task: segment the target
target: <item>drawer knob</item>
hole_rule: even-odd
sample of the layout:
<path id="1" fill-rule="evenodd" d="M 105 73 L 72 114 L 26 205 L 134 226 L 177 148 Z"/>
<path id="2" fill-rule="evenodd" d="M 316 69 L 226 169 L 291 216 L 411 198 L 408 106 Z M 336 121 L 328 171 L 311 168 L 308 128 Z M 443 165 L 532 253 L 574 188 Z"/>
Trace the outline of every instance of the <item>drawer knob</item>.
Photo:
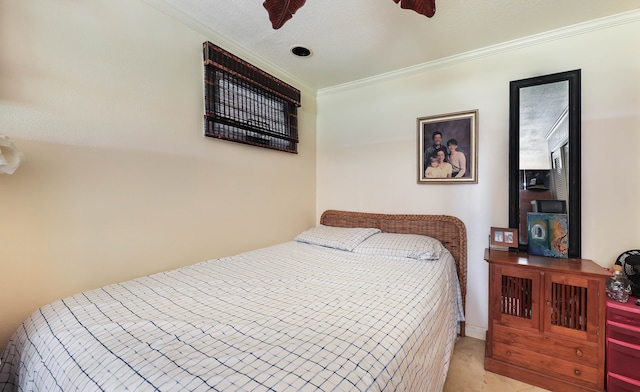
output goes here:
<path id="1" fill-rule="evenodd" d="M 579 369 L 575 369 L 574 373 L 575 373 L 576 376 L 580 376 L 581 375 L 581 371 Z"/>
<path id="2" fill-rule="evenodd" d="M 513 355 L 512 354 L 511 351 L 506 351 L 506 355 L 509 356 Z"/>
<path id="3" fill-rule="evenodd" d="M 576 349 L 576 355 L 578 356 L 582 356 L 583 354 L 583 353 L 580 349 Z"/>

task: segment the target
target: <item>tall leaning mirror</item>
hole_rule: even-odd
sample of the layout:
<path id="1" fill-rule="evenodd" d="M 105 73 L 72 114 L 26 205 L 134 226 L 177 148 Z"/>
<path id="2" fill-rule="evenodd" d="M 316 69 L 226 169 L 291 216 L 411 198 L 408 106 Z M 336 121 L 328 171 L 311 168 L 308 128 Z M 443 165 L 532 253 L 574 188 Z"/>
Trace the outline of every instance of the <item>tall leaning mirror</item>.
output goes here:
<path id="1" fill-rule="evenodd" d="M 581 187 L 580 176 L 581 148 L 580 144 L 581 122 L 581 70 L 563 72 L 514 81 L 510 82 L 509 201 L 509 227 L 518 228 L 519 236 L 519 250 L 527 252 L 527 212 L 566 212 L 568 216 L 568 257 L 581 258 Z"/>

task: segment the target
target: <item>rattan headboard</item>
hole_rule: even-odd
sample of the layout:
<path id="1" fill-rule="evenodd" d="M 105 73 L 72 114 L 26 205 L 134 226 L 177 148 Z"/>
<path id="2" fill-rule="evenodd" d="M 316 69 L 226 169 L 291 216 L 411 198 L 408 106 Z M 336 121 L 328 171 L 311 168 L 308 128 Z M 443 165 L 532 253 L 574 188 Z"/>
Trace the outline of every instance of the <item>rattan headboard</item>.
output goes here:
<path id="1" fill-rule="evenodd" d="M 440 240 L 449 251 L 455 259 L 462 296 L 463 309 L 465 309 L 467 280 L 467 238 L 465 225 L 461 220 L 453 216 L 441 215 L 380 214 L 331 210 L 327 210 L 322 215 L 320 221 L 322 225 L 341 227 L 373 227 L 381 229 L 383 232 L 426 235 Z M 461 336 L 465 336 L 464 323 L 461 323 Z"/>

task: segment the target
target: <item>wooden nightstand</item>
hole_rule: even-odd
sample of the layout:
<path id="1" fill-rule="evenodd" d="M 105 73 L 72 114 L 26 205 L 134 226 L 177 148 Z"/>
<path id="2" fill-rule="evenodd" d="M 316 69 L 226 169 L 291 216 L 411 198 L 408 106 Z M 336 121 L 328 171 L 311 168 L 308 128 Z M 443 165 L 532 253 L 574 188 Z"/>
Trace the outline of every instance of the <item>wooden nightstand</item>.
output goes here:
<path id="1" fill-rule="evenodd" d="M 608 298 L 606 305 L 606 353 L 607 387 L 608 392 L 623 392 L 640 391 L 640 306 L 635 306 L 636 298 L 632 296 L 627 303 L 620 303 Z"/>
<path id="2" fill-rule="evenodd" d="M 489 321 L 485 361 L 485 369 L 544 388 L 556 391 L 603 391 L 605 382 L 605 281 L 611 275 L 591 260 L 551 258 L 504 251 L 486 249 L 485 258 L 489 264 Z"/>

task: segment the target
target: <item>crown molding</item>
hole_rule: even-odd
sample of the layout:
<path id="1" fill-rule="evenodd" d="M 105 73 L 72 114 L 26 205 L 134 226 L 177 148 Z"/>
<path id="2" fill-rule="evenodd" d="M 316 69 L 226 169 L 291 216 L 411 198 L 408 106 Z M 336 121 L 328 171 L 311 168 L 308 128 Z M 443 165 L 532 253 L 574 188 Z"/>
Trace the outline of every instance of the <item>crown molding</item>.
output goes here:
<path id="1" fill-rule="evenodd" d="M 328 95 L 394 79 L 424 72 L 428 70 L 446 67 L 480 58 L 544 43 L 628 23 L 640 22 L 640 9 L 573 25 L 501 43 L 424 63 L 329 87 L 320 89 L 316 89 L 274 64 L 263 59 L 239 44 L 177 9 L 163 0 L 142 0 L 148 5 L 195 31 L 200 33 L 220 46 L 258 67 L 262 68 L 266 71 L 276 74 L 287 82 L 295 86 L 305 93 L 314 96 L 321 96 Z"/>
<path id="2" fill-rule="evenodd" d="M 317 95 L 322 96 L 349 90 L 397 78 L 404 77 L 433 69 L 441 68 L 497 54 L 527 47 L 607 28 L 640 21 L 640 10 L 632 11 L 577 24 L 501 43 L 432 61 L 381 74 L 330 87 L 319 89 Z"/>

